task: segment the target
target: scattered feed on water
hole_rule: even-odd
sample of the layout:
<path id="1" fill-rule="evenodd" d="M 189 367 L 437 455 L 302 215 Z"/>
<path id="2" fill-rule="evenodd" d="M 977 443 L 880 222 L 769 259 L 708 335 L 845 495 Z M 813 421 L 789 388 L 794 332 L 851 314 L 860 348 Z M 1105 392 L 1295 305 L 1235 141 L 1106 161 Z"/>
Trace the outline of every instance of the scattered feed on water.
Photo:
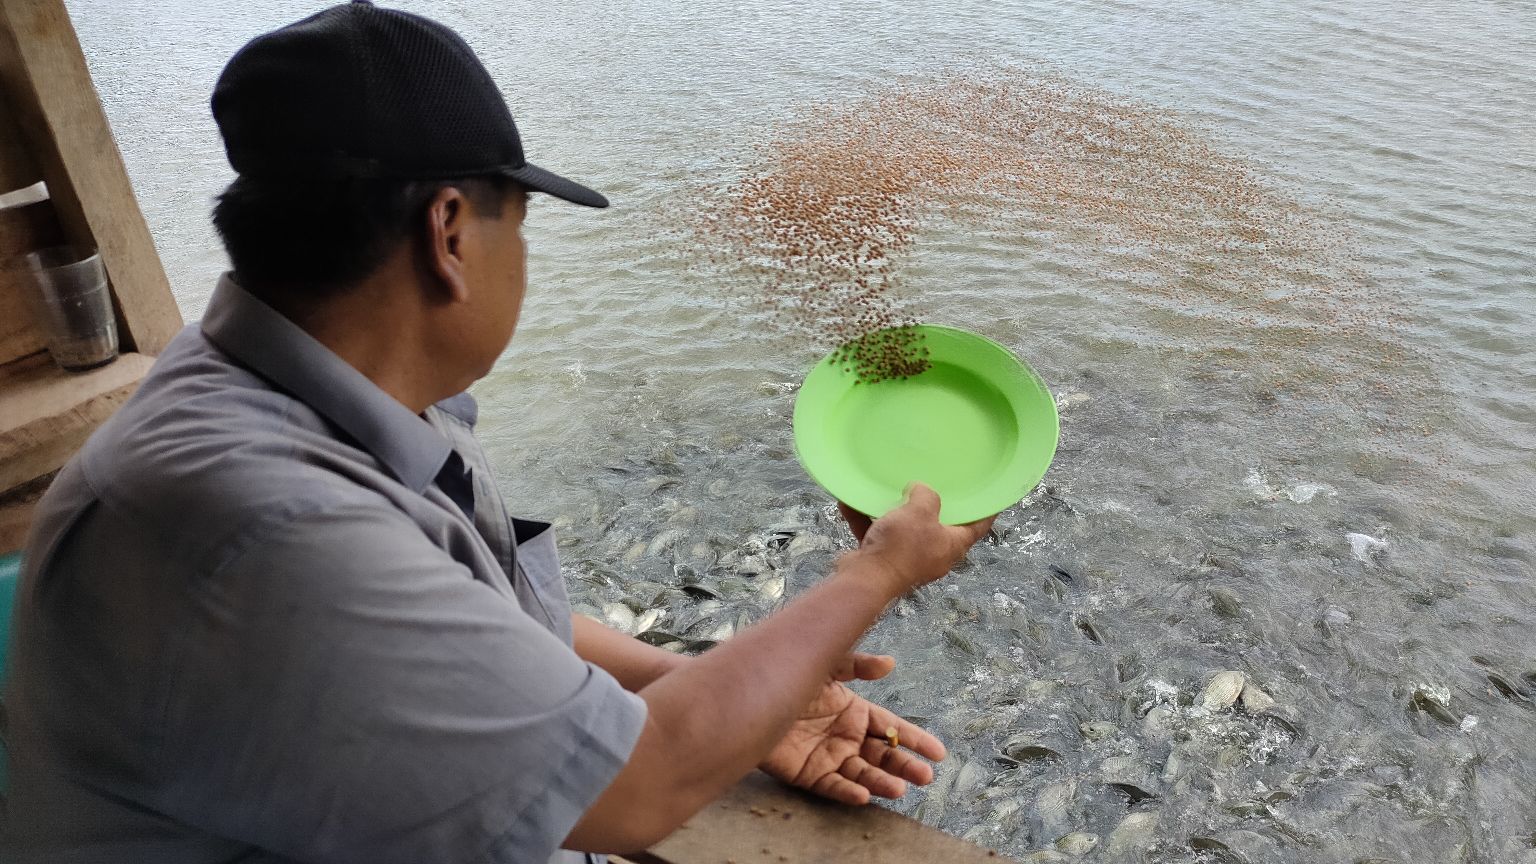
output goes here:
<path id="1" fill-rule="evenodd" d="M 1404 304 L 1371 279 L 1358 260 L 1353 233 L 1327 208 L 1175 114 L 1035 65 L 949 71 L 909 82 L 871 86 L 846 99 L 803 106 L 796 115 L 765 132 L 733 181 L 707 191 L 687 226 L 693 261 L 712 285 L 734 285 L 777 330 L 835 354 L 848 371 L 868 383 L 920 374 L 929 364 L 922 339 L 909 329 L 926 310 L 919 288 L 909 271 L 919 239 L 933 225 L 1017 239 L 1021 262 L 1056 261 L 1071 275 L 1110 281 L 1152 320 L 1224 346 L 1210 359 L 1223 368 L 1240 364 L 1272 406 L 1288 396 L 1379 402 L 1416 386 L 1401 368 L 1418 357 L 1400 336 Z M 1366 420 L 1378 431 L 1414 426 L 1387 407 Z M 990 314 L 985 306 L 967 311 L 965 325 Z M 1022 295 L 992 298 L 1000 305 L 1025 299 Z"/>

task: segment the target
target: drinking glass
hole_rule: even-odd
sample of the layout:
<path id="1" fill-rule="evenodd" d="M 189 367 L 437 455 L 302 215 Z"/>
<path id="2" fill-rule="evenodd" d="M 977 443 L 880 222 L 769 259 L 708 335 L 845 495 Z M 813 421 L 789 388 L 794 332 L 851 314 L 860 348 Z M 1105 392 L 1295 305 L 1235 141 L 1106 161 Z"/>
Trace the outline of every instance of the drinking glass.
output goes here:
<path id="1" fill-rule="evenodd" d="M 25 266 L 34 284 L 38 324 L 43 331 L 49 353 L 57 364 L 68 370 L 78 371 L 97 367 L 113 361 L 118 352 L 116 325 L 106 273 L 99 254 L 92 250 L 71 246 L 61 246 L 38 250 L 25 256 Z"/>

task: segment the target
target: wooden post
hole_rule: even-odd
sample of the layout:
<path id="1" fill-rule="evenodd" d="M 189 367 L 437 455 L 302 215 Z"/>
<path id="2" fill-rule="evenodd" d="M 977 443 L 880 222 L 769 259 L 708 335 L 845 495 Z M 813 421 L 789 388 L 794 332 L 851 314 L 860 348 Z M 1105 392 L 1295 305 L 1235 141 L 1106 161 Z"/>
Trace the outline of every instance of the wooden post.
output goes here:
<path id="1" fill-rule="evenodd" d="M 57 216 L 69 240 L 99 249 L 117 300 L 124 349 L 152 355 L 160 352 L 183 324 L 89 73 L 68 14 L 61 0 L 0 0 L 0 77 L 7 106 L 15 113 L 0 122 L 20 125 L 23 139 L 47 181 Z"/>

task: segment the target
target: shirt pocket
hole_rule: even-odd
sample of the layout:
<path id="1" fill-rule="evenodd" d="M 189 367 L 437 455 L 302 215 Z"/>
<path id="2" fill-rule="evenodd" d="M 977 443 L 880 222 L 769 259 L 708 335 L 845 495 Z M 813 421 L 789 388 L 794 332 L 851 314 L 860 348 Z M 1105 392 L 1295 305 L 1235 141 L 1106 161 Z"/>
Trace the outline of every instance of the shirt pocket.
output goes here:
<path id="1" fill-rule="evenodd" d="M 511 521 L 516 539 L 516 568 L 519 578 L 513 583 L 526 610 L 533 612 L 535 608 L 542 612 L 550 629 L 567 644 L 573 644 L 573 634 L 570 621 L 571 609 L 560 565 L 554 530 L 549 523 L 512 518 Z M 526 590 L 529 596 L 522 596 Z"/>

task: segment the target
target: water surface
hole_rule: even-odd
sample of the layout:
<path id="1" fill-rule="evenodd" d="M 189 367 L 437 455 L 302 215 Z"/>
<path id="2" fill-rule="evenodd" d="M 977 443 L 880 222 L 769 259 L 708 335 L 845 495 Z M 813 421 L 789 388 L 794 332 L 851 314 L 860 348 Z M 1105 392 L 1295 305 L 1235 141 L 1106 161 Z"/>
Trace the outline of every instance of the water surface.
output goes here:
<path id="1" fill-rule="evenodd" d="M 1335 219 L 1366 279 L 1364 317 L 1391 321 L 1392 355 L 1357 352 L 1324 383 L 1262 323 L 1217 329 L 1150 300 L 1000 218 L 984 230 L 936 219 L 917 240 L 903 270 L 923 319 L 973 328 L 1019 351 L 1051 385 L 1063 407 L 1063 441 L 1043 491 L 1007 514 L 961 572 L 899 604 L 867 642 L 900 658 L 897 674 L 868 691 L 938 731 L 952 750 L 935 787 L 894 806 L 1020 857 L 1078 831 L 1104 838 L 1086 860 L 1326 862 L 1536 862 L 1536 603 L 1536 353 L 1536 16 L 1524 2 L 1457 3 L 963 2 L 933 4 L 760 2 L 503 4 L 442 0 L 406 4 L 462 29 L 506 90 L 535 161 L 591 182 L 615 201 L 606 213 L 537 201 L 529 223 L 531 291 L 517 340 L 478 388 L 484 436 L 515 511 L 559 517 L 574 594 L 594 615 L 665 609 L 649 626 L 702 644 L 753 620 L 821 576 L 845 534 L 794 460 L 788 422 L 795 383 L 817 356 L 808 346 L 762 336 L 689 261 L 687 238 L 670 231 L 702 185 L 730 183 L 769 129 L 816 101 L 852 99 L 874 85 L 984 64 L 1041 64 L 1186 122 Z M 225 261 L 207 220 L 211 197 L 231 178 L 205 104 L 221 65 L 249 37 L 319 8 L 299 2 L 74 0 L 70 10 L 184 314 L 198 316 Z M 1199 708 L 1201 689 L 1220 670 L 1240 670 L 1280 703 L 1274 716 Z M 1060 754 L 1014 766 L 995 756 L 1031 734 Z M 1272 385 L 1288 364 L 1310 377 L 1301 397 Z M 1131 772 L 1155 796 L 1135 802 L 1108 782 Z"/>

